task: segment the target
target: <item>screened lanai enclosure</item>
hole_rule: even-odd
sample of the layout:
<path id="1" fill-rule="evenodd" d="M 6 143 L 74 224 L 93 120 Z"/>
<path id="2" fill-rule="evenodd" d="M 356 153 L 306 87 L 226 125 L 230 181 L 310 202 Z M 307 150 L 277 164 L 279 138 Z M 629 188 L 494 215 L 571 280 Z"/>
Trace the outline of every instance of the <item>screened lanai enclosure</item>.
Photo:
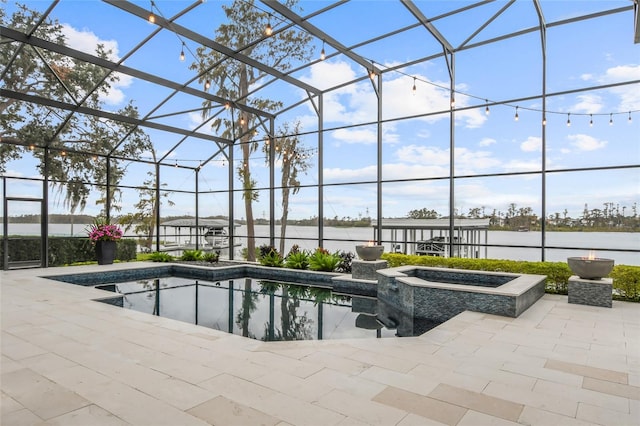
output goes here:
<path id="1" fill-rule="evenodd" d="M 267 1 L 239 0 L 63 1 L 2 1 L 0 85 L 3 267 L 51 266 L 56 239 L 87 240 L 86 227 L 99 217 L 121 225 L 136 251 L 214 250 L 213 237 L 225 239 L 225 258 L 254 260 L 255 248 L 268 243 L 285 254 L 293 247 L 349 251 L 373 238 L 388 251 L 416 253 L 421 246 L 449 255 L 557 262 L 594 252 L 623 264 L 640 265 L 640 29 L 638 0 L 587 1 L 526 0 L 510 1 Z M 28 238 L 32 243 L 25 258 L 14 251 Z M 464 223 L 483 224 L 472 235 Z"/>

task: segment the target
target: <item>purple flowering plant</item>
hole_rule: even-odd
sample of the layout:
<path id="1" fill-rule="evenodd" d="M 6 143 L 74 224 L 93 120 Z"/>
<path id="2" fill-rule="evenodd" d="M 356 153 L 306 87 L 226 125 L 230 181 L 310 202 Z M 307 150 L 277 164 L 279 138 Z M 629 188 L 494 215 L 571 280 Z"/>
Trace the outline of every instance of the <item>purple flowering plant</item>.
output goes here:
<path id="1" fill-rule="evenodd" d="M 89 238 L 93 244 L 99 241 L 114 241 L 118 240 L 123 237 L 123 232 L 120 226 L 108 223 L 109 222 L 97 220 L 94 224 L 90 225 L 87 231 Z"/>

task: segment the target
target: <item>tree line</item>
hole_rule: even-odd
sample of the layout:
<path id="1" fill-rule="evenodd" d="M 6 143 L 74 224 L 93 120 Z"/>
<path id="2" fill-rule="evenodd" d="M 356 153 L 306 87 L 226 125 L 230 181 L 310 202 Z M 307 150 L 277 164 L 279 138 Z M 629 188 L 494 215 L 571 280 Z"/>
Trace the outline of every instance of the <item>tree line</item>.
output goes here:
<path id="1" fill-rule="evenodd" d="M 575 217 L 569 216 L 567 208 L 560 212 L 555 212 L 547 216 L 545 224 L 547 230 L 599 230 L 604 229 L 609 230 L 640 231 L 640 217 L 638 216 L 637 203 L 633 203 L 630 207 L 611 202 L 603 203 L 604 208 L 590 208 L 586 202 L 581 216 Z M 516 203 L 511 203 L 506 211 L 495 209 L 489 209 L 484 206 L 470 208 L 466 214 L 455 209 L 454 213 L 456 218 L 481 219 L 490 219 L 490 228 L 497 229 L 522 230 L 520 229 L 533 230 L 540 229 L 543 222 L 531 207 L 518 207 Z M 448 218 L 431 209 L 424 208 L 409 211 L 407 217 L 417 219 L 427 219 Z"/>

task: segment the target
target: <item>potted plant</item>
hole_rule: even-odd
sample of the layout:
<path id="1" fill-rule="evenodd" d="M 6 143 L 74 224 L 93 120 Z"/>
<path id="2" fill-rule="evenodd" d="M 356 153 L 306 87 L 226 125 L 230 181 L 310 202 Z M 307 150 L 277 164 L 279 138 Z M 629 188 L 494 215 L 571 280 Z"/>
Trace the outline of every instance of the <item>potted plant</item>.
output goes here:
<path id="1" fill-rule="evenodd" d="M 116 241 L 123 237 L 123 232 L 119 225 L 111 224 L 107 220 L 97 219 L 87 230 L 89 238 L 94 246 L 96 253 L 96 257 L 99 265 L 112 264 L 115 258 L 116 252 Z"/>

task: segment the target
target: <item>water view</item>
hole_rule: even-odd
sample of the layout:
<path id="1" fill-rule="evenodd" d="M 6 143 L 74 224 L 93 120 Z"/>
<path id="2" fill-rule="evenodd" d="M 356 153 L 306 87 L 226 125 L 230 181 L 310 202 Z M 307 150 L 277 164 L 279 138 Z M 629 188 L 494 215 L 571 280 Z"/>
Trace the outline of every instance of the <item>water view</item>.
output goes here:
<path id="1" fill-rule="evenodd" d="M 640 253 L 618 251 L 622 250 L 637 250 L 640 246 L 640 233 L 616 232 L 547 232 L 545 257 L 546 261 L 564 261 L 571 256 L 586 256 L 593 250 L 598 257 L 613 258 L 617 264 L 640 265 Z M 534 247 L 541 245 L 542 236 L 540 232 L 488 231 L 487 238 L 488 245 L 501 245 L 506 247 L 487 247 L 487 258 L 535 261 L 541 260 L 541 249 Z M 331 251 L 339 250 L 355 252 L 355 246 L 373 239 L 373 229 L 366 227 L 324 227 L 325 248 Z M 302 248 L 311 250 L 317 247 L 317 228 L 309 226 L 287 226 L 288 239 L 286 245 L 287 252 L 294 243 Z M 86 236 L 86 224 L 49 224 L 49 233 L 53 236 Z M 39 224 L 24 224 L 11 224 L 9 233 L 16 235 L 39 235 Z M 269 227 L 265 225 L 256 225 L 256 235 L 260 236 L 269 235 Z M 269 237 L 257 237 L 256 245 L 268 244 Z M 240 226 L 236 231 L 238 235 L 246 236 L 246 226 Z M 237 237 L 240 247 L 246 247 L 246 238 Z M 391 243 L 384 243 L 387 252 L 392 250 Z M 480 257 L 484 257 L 484 249 L 480 248 Z M 554 247 L 576 247 L 571 249 L 560 249 Z M 240 248 L 236 252 L 236 257 L 240 256 Z M 279 235 L 279 227 L 276 227 L 276 235 Z M 190 236 L 182 236 L 185 241 Z"/>

